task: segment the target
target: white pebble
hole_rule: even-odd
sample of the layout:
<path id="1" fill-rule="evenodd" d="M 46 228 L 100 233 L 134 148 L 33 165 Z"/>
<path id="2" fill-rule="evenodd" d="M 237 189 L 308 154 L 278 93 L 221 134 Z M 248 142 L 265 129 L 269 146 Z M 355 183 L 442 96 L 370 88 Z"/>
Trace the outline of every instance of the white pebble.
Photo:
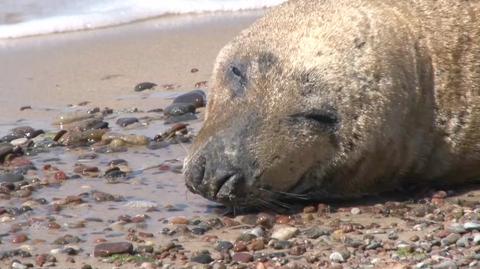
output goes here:
<path id="1" fill-rule="evenodd" d="M 11 141 L 10 140 L 10 144 L 14 146 L 19 146 L 24 144 L 29 140 L 26 138 L 17 138 L 19 139 L 15 139 Z"/>
<path id="2" fill-rule="evenodd" d="M 332 262 L 336 262 L 340 263 L 345 262 L 345 261 L 341 253 L 338 252 L 334 252 L 330 254 L 329 258 Z"/>
<path id="3" fill-rule="evenodd" d="M 273 233 L 271 237 L 271 238 L 279 240 L 287 240 L 295 236 L 298 232 L 299 231 L 298 228 L 287 226 L 283 227 L 281 227 L 276 229 Z"/>
<path id="4" fill-rule="evenodd" d="M 361 212 L 360 208 L 355 207 L 351 209 L 351 214 L 356 215 L 360 214 Z"/>

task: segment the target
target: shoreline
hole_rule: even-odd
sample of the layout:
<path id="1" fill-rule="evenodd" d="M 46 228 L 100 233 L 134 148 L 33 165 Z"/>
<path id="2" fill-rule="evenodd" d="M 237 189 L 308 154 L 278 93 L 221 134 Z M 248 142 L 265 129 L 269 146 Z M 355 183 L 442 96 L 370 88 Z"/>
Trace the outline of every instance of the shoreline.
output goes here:
<path id="1" fill-rule="evenodd" d="M 171 19 L 163 18 L 91 31 L 86 31 L 39 36 L 5 41 L 0 41 L 0 82 L 0 102 L 4 104 L 0 108 L 0 121 L 4 124 L 13 123 L 19 118 L 36 121 L 52 117 L 53 113 L 68 109 L 67 105 L 87 101 L 94 105 L 116 108 L 127 108 L 133 106 L 126 96 L 134 94 L 133 87 L 138 83 L 145 81 L 153 82 L 161 86 L 168 85 L 176 90 L 192 90 L 196 83 L 208 81 L 217 53 L 230 39 L 260 16 L 264 11 L 253 12 L 227 13 L 193 16 L 177 16 Z M 161 87 L 151 91 L 142 92 L 144 109 L 150 109 L 163 105 L 159 99 L 149 100 L 151 93 L 167 91 Z M 31 110 L 19 111 L 22 106 L 32 106 Z M 199 69 L 195 74 L 190 72 L 192 68 Z M 5 131 L 0 125 L 0 134 Z"/>

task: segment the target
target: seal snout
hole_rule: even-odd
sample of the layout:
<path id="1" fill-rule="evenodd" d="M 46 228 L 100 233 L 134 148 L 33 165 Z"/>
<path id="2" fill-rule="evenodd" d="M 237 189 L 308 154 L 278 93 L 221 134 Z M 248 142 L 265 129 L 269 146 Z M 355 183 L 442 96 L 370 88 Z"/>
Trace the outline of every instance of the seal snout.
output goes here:
<path id="1" fill-rule="evenodd" d="M 186 185 L 189 190 L 193 192 L 201 195 L 211 200 L 226 204 L 232 204 L 244 199 L 246 195 L 246 189 L 245 178 L 242 173 L 234 170 L 229 162 L 224 160 L 222 161 L 209 162 L 205 156 L 202 155 L 195 158 L 188 163 L 185 171 Z"/>

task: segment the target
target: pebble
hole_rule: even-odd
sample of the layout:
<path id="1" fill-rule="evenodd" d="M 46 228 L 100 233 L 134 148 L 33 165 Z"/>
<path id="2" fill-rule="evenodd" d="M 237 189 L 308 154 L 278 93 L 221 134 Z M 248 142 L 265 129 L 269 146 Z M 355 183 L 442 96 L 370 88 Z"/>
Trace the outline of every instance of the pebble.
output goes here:
<path id="1" fill-rule="evenodd" d="M 208 264 L 212 262 L 213 260 L 209 253 L 207 252 L 201 252 L 197 254 L 192 256 L 191 259 L 192 262 L 194 262 L 202 264 Z"/>
<path id="2" fill-rule="evenodd" d="M 28 139 L 26 138 L 17 138 L 19 139 L 15 139 L 9 142 L 14 146 L 19 146 L 27 143 L 28 141 Z"/>
<path id="3" fill-rule="evenodd" d="M 146 90 L 148 90 L 153 88 L 158 85 L 157 84 L 150 82 L 143 82 L 138 84 L 134 87 L 134 91 L 139 92 Z"/>
<path id="4" fill-rule="evenodd" d="M 17 244 L 22 243 L 28 240 L 28 236 L 26 234 L 20 233 L 22 234 L 17 234 L 13 235 L 12 240 L 11 238 L 11 242 Z"/>
<path id="5" fill-rule="evenodd" d="M 442 247 L 443 246 L 447 246 L 453 244 L 455 244 L 461 237 L 461 235 L 456 233 L 451 233 L 446 237 L 441 240 Z"/>
<path id="6" fill-rule="evenodd" d="M 174 103 L 168 106 L 164 109 L 164 114 L 168 116 L 180 116 L 184 115 L 188 113 L 195 113 L 196 109 L 195 105 L 193 104 Z"/>
<path id="7" fill-rule="evenodd" d="M 137 118 L 133 117 L 129 117 L 127 118 L 121 118 L 117 119 L 116 124 L 122 127 L 126 127 L 132 124 L 139 122 L 139 120 Z"/>
<path id="8" fill-rule="evenodd" d="M 454 262 L 450 260 L 447 260 L 433 266 L 432 269 L 457 269 L 458 267 L 455 262 Z"/>
<path id="9" fill-rule="evenodd" d="M 12 183 L 19 182 L 23 180 L 24 180 L 24 176 L 22 174 L 10 173 L 6 173 L 4 174 L 0 174 L 0 183 Z"/>
<path id="10" fill-rule="evenodd" d="M 94 117 L 94 115 L 86 112 L 80 111 L 75 111 L 77 112 L 66 113 L 59 116 L 58 115 L 57 119 L 52 123 L 56 125 L 61 125 L 75 122 L 87 119 Z"/>
<path id="11" fill-rule="evenodd" d="M 235 246 L 230 242 L 228 241 L 218 241 L 216 246 L 215 249 L 216 250 L 220 252 L 227 252 Z"/>
<path id="12" fill-rule="evenodd" d="M 251 254 L 244 252 L 237 252 L 232 256 L 232 260 L 238 262 L 244 263 L 248 263 L 252 261 L 253 261 L 253 256 Z"/>
<path id="13" fill-rule="evenodd" d="M 361 212 L 360 208 L 355 207 L 353 208 L 352 208 L 350 212 L 352 213 L 350 214 L 357 215 L 361 213 Z"/>
<path id="14" fill-rule="evenodd" d="M 480 223 L 474 222 L 465 222 L 463 226 L 465 230 L 469 231 L 476 230 L 480 230 Z"/>
<path id="15" fill-rule="evenodd" d="M 345 262 L 345 260 L 341 253 L 337 252 L 334 252 L 330 254 L 329 259 L 333 262 L 341 263 Z"/>
<path id="16" fill-rule="evenodd" d="M 133 252 L 133 246 L 131 243 L 127 242 L 117 242 L 113 243 L 102 243 L 95 246 L 94 251 L 94 257 L 107 257 L 116 254 L 132 254 Z"/>
<path id="17" fill-rule="evenodd" d="M 204 107 L 206 104 L 206 95 L 204 91 L 200 90 L 194 90 L 181 95 L 180 95 L 173 100 L 173 103 L 188 104 L 193 104 L 195 108 Z"/>
<path id="18" fill-rule="evenodd" d="M 11 268 L 14 269 L 26 269 L 29 267 L 19 262 L 14 261 L 13 263 L 12 261 Z"/>
<path id="19" fill-rule="evenodd" d="M 287 227 L 279 227 L 276 229 L 274 231 L 271 236 L 271 238 L 279 240 L 287 240 L 295 236 L 299 231 L 299 229 L 295 227 L 285 226 Z"/>

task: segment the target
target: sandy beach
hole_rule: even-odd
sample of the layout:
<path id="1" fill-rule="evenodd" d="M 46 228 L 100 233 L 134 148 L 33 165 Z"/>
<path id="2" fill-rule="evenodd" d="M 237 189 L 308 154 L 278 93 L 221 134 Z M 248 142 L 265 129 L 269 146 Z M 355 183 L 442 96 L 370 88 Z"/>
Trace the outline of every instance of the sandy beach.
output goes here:
<path id="1" fill-rule="evenodd" d="M 162 85 L 172 85 L 175 90 L 192 90 L 196 83 L 209 79 L 214 60 L 218 52 L 231 38 L 261 15 L 261 10 L 243 13 L 221 13 L 214 15 L 194 15 L 162 18 L 123 26 L 104 29 L 0 41 L 0 80 L 2 84 L 0 88 L 0 120 L 3 124 L 21 117 L 39 119 L 45 119 L 44 108 L 61 109 L 68 105 L 88 101 L 93 105 L 109 106 L 113 108 L 122 108 L 136 106 L 127 98 L 133 94 L 133 88 L 138 82 L 149 81 Z M 147 98 L 141 105 L 145 109 L 162 105 L 158 99 Z M 28 105 L 32 106 L 33 110 L 20 113 L 19 108 Z M 199 72 L 191 73 L 191 68 L 197 68 Z"/>
<path id="2" fill-rule="evenodd" d="M 186 191 L 182 174 L 183 161 L 189 146 L 202 124 L 205 103 L 208 99 L 208 83 L 216 54 L 230 39 L 262 15 L 263 11 L 171 16 L 111 28 L 0 41 L 0 268 L 82 268 L 216 268 L 332 268 L 367 268 L 396 269 L 419 268 L 479 268 L 480 252 L 479 191 L 439 189 L 415 190 L 407 194 L 390 194 L 345 202 L 296 205 L 292 212 L 266 212 L 259 209 L 234 215 L 225 208 Z M 167 107 L 186 105 L 175 103 L 178 96 L 189 97 L 194 109 L 175 114 Z M 134 87 L 143 81 L 158 84 L 152 89 L 135 92 Z"/>

